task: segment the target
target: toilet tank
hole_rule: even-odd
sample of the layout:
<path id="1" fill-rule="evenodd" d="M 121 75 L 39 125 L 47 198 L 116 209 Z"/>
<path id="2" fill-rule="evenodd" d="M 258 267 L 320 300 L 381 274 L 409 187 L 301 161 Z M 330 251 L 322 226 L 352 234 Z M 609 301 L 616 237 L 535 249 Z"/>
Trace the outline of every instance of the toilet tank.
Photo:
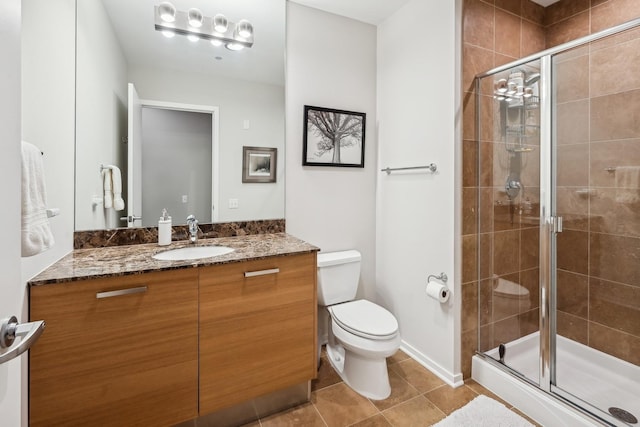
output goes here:
<path id="1" fill-rule="evenodd" d="M 343 302 L 351 301 L 355 298 L 359 281 L 361 258 L 361 254 L 355 250 L 347 250 L 347 251 L 320 253 L 317 255 L 318 279 L 317 288 L 318 300 L 318 304 L 322 306 L 327 306 Z"/>

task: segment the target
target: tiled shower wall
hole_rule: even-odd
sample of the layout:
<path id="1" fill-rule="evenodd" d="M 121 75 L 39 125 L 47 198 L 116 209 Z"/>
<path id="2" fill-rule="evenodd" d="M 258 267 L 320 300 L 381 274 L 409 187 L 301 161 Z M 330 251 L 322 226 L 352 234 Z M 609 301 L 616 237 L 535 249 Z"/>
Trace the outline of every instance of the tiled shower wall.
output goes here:
<path id="1" fill-rule="evenodd" d="M 463 180 L 462 369 L 465 377 L 470 376 L 472 355 L 478 347 L 478 327 L 482 332 L 482 350 L 537 330 L 538 280 L 537 238 L 538 229 L 526 220 L 509 221 L 509 208 L 504 202 L 503 188 L 506 175 L 498 166 L 494 154 L 500 152 L 499 142 L 492 135 L 492 126 L 481 126 L 480 145 L 476 143 L 474 80 L 475 74 L 542 50 L 640 16 L 640 0 L 562 0 L 546 9 L 528 0 L 465 0 L 463 15 L 463 71 L 464 109 L 463 132 Z M 639 103 L 635 92 L 640 86 L 628 80 L 640 80 L 637 73 L 630 73 L 624 61 L 640 52 L 640 46 L 629 40 L 624 46 L 602 48 L 600 53 L 579 52 L 557 67 L 567 78 L 567 85 L 559 89 L 558 112 L 567 115 L 564 128 L 559 128 L 560 177 L 569 181 L 559 182 L 558 199 L 570 219 L 559 241 L 559 333 L 636 363 L 640 353 L 640 273 L 637 260 L 640 256 L 640 213 L 634 214 L 633 207 L 602 212 L 608 206 L 606 197 L 611 197 L 611 176 L 604 176 L 605 183 L 594 182 L 600 175 L 594 171 L 612 152 L 623 152 L 617 165 L 640 165 L 640 139 L 633 145 L 633 138 L 640 138 L 640 124 L 616 122 L 618 115 L 601 120 L 615 127 L 634 128 L 620 137 L 617 133 L 594 136 L 593 128 L 597 106 L 610 112 L 607 102 Z M 529 303 L 517 302 L 506 312 L 492 306 L 491 295 L 496 275 L 520 284 L 530 291 Z M 591 81 L 615 70 L 616 84 L 605 92 L 593 92 Z M 482 123 L 492 123 L 492 98 L 482 99 Z M 480 241 L 480 288 L 477 281 L 478 238 Z M 480 324 L 478 318 L 478 287 L 481 293 Z M 477 161 L 482 158 L 481 174 L 478 178 Z M 598 60 L 605 69 L 591 65 Z M 482 206 L 477 207 L 478 191 Z M 612 350 L 611 339 L 618 343 Z"/>

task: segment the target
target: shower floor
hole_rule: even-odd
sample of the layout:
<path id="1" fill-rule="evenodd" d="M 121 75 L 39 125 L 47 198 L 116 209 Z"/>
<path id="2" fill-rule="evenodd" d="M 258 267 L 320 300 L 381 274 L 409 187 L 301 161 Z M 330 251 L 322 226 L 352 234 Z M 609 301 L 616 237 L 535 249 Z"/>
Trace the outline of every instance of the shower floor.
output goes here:
<path id="1" fill-rule="evenodd" d="M 561 336 L 557 336 L 556 345 L 556 387 L 597 408 L 606 413 L 610 407 L 622 408 L 640 420 L 640 367 L 614 357 Z M 517 340 L 506 344 L 505 364 L 517 371 L 536 383 L 539 383 L 539 333 L 535 332 Z M 485 353 L 498 360 L 498 348 Z"/>

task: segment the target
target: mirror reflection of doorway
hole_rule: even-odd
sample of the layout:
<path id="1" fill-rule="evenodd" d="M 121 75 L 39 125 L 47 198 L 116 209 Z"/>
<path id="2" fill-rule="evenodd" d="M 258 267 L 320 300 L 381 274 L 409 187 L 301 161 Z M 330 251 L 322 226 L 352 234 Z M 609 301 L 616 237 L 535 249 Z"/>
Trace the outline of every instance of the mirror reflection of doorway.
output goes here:
<path id="1" fill-rule="evenodd" d="M 142 157 L 141 190 L 142 202 L 142 226 L 149 227 L 156 226 L 158 218 L 164 208 L 180 224 L 188 215 L 193 214 L 202 222 L 212 222 L 212 113 L 163 109 L 143 106 L 142 111 L 142 136 L 141 147 Z"/>
<path id="2" fill-rule="evenodd" d="M 140 99 L 133 85 L 129 83 L 128 145 L 127 198 L 128 214 L 127 227 L 155 227 L 164 208 L 173 219 L 173 224 L 183 224 L 187 216 L 193 214 L 201 222 L 213 222 L 217 220 L 216 206 L 218 199 L 218 108 L 214 107 L 147 100 Z"/>

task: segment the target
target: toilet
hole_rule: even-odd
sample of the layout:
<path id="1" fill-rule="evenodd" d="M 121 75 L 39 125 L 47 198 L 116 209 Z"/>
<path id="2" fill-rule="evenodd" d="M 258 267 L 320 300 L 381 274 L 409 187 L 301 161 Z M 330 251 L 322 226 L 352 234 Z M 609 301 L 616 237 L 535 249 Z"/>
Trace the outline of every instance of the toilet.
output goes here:
<path id="1" fill-rule="evenodd" d="M 318 254 L 317 262 L 318 268 L 318 304 L 328 312 L 327 341 L 327 356 L 331 364 L 345 383 L 358 393 L 368 398 L 379 400 L 387 398 L 391 393 L 386 362 L 386 358 L 394 354 L 400 348 L 400 338 L 397 319 L 384 308 L 364 299 L 355 300 L 360 273 L 361 255 L 357 250 L 344 251 Z"/>

